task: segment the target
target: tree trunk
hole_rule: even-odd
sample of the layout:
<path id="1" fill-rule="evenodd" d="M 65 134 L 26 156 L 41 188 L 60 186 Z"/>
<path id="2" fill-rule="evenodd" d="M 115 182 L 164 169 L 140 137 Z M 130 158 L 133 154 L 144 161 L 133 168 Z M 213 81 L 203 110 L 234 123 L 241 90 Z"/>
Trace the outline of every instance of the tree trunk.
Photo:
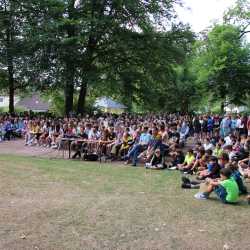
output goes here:
<path id="1" fill-rule="evenodd" d="M 221 103 L 221 114 L 225 114 L 224 113 L 225 104 L 223 100 Z"/>
<path id="2" fill-rule="evenodd" d="M 126 75 L 123 79 L 123 102 L 127 107 L 127 111 L 131 111 L 132 110 L 133 94 L 133 86 L 131 81 Z"/>
<path id="3" fill-rule="evenodd" d="M 11 74 L 11 76 L 9 72 L 9 113 L 12 113 L 10 114 L 14 113 L 15 109 L 14 106 L 14 81 L 13 74 Z"/>
<path id="4" fill-rule="evenodd" d="M 66 80 L 64 92 L 65 100 L 65 113 L 68 118 L 72 113 L 73 111 L 73 106 L 74 88 L 74 84 L 75 68 L 73 64 L 68 63 L 66 67 Z"/>
<path id="5" fill-rule="evenodd" d="M 65 101 L 65 113 L 68 118 L 72 113 L 73 111 L 74 87 L 74 83 L 76 70 L 75 59 L 72 53 L 75 49 L 75 43 L 73 43 L 66 46 L 66 51 L 70 52 L 66 54 L 66 58 L 64 59 L 66 67 L 65 68 L 65 87 L 64 91 Z M 76 15 L 74 7 L 74 1 L 72 0 L 68 2 L 68 10 L 69 18 L 70 20 L 74 20 Z M 66 26 L 66 30 L 68 38 L 70 38 L 74 37 L 76 32 L 76 28 L 74 24 L 70 24 Z"/>
<path id="6" fill-rule="evenodd" d="M 85 81 L 81 86 L 81 87 L 78 100 L 77 113 L 81 115 L 83 115 L 85 110 L 86 97 L 87 93 L 87 84 Z"/>
<path id="7" fill-rule="evenodd" d="M 14 68 L 13 64 L 12 47 L 13 43 L 12 24 L 11 19 L 10 17 L 9 23 L 9 27 L 8 27 L 6 35 L 7 39 L 7 56 L 8 74 L 9 93 L 9 113 L 14 113 L 14 94 L 15 90 L 14 81 Z"/>
<path id="8" fill-rule="evenodd" d="M 13 62 L 13 58 L 10 51 L 10 48 L 7 49 L 7 53 L 8 71 L 8 75 L 9 93 L 9 113 L 14 113 L 14 94 L 15 90 L 14 81 L 14 71 Z"/>

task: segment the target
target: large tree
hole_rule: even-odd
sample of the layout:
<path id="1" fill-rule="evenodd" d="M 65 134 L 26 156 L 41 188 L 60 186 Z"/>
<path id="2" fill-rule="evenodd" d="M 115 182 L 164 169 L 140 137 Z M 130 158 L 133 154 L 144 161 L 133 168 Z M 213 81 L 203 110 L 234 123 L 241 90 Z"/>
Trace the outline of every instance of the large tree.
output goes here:
<path id="1" fill-rule="evenodd" d="M 86 96 L 89 91 L 100 94 L 108 93 L 119 98 L 131 109 L 134 102 L 140 103 L 146 107 L 150 99 L 158 100 L 156 93 L 160 93 L 173 83 L 172 73 L 177 64 L 182 63 L 193 35 L 188 28 L 181 25 L 173 25 L 174 19 L 174 5 L 179 0 L 142 1 L 126 0 L 94 0 L 78 1 L 77 6 L 74 0 L 28 0 L 24 1 L 7 1 L 18 4 L 14 9 L 13 15 L 17 14 L 23 18 L 16 24 L 15 40 L 21 39 L 22 43 L 12 42 L 12 46 L 18 49 L 11 51 L 19 54 L 11 54 L 14 62 L 20 59 L 18 73 L 12 74 L 16 79 L 19 74 L 19 79 L 23 86 L 28 83 L 28 89 L 33 90 L 58 89 L 64 91 L 65 103 L 65 112 L 68 116 L 73 110 L 73 99 L 74 93 L 78 93 L 77 112 L 81 115 L 84 111 Z M 6 72 L 1 72 L 2 79 L 6 78 Z M 6 84 L 11 88 L 11 84 Z M 13 68 L 17 72 L 17 68 Z"/>
<path id="2" fill-rule="evenodd" d="M 203 40 L 198 42 L 198 46 L 196 48 L 196 56 L 194 62 L 194 64 L 198 78 L 198 82 L 206 86 L 206 90 L 212 93 L 215 98 L 220 98 L 222 101 L 222 110 L 226 101 L 232 103 L 238 104 L 243 103 L 243 100 L 250 91 L 250 53 L 249 46 L 245 44 L 241 36 L 241 31 L 238 27 L 231 25 L 216 25 Z"/>
<path id="3" fill-rule="evenodd" d="M 23 61 L 22 60 L 22 31 L 22 22 L 23 20 L 20 9 L 20 5 L 18 1 L 5 0 L 1 0 L 0 3 L 0 69 L 2 77 L 1 79 L 2 83 L 2 87 L 7 88 L 9 93 L 9 112 L 14 113 L 14 97 L 15 89 L 18 88 L 18 82 L 17 78 L 18 74 L 18 68 Z"/>

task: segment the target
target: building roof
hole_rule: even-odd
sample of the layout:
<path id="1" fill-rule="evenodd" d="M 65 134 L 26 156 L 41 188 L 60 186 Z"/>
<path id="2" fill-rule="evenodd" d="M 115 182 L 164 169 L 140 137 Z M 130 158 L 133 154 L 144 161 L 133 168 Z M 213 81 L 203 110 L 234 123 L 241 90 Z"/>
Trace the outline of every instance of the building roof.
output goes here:
<path id="1" fill-rule="evenodd" d="M 107 97 L 101 97 L 103 98 L 98 98 L 95 103 L 94 106 L 97 107 L 105 108 L 110 109 L 124 109 L 128 108 L 124 105 L 111 99 Z"/>
<path id="2" fill-rule="evenodd" d="M 49 103 L 46 102 L 42 100 L 40 96 L 34 94 L 34 95 L 27 97 L 24 98 L 19 101 L 16 105 L 24 108 L 27 110 L 31 110 L 37 112 L 47 112 L 49 109 Z"/>

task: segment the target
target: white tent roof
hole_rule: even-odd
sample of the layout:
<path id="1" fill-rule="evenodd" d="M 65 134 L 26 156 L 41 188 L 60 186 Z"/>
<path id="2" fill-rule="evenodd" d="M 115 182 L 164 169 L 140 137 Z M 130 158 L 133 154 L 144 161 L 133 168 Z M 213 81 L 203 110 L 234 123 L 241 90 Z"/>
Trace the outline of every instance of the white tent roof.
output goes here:
<path id="1" fill-rule="evenodd" d="M 124 105 L 111 99 L 107 97 L 102 97 L 97 99 L 94 105 L 96 107 L 100 107 L 110 109 L 124 109 L 128 108 Z"/>

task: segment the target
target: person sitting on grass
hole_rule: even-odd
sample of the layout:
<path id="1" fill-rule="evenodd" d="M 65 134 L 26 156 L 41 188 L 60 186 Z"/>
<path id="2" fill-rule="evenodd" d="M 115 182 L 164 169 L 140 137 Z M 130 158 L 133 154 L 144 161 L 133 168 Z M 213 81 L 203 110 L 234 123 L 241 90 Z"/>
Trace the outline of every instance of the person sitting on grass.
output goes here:
<path id="1" fill-rule="evenodd" d="M 214 146 L 211 142 L 209 137 L 208 136 L 205 140 L 205 141 L 203 145 L 203 146 L 206 152 L 208 150 L 213 150 L 214 148 Z"/>
<path id="2" fill-rule="evenodd" d="M 213 155 L 217 157 L 218 158 L 220 158 L 222 156 L 223 152 L 223 151 L 222 147 L 220 143 L 217 143 L 216 146 L 213 151 Z"/>
<path id="3" fill-rule="evenodd" d="M 177 148 L 173 151 L 169 153 L 171 154 L 168 154 L 172 157 L 172 161 L 168 165 L 169 169 L 171 167 L 175 167 L 179 164 L 183 164 L 183 163 L 185 159 L 185 157 L 181 149 Z"/>
<path id="4" fill-rule="evenodd" d="M 218 163 L 218 159 L 214 156 L 211 156 L 207 165 L 207 169 L 204 170 L 199 172 L 198 175 L 197 179 L 200 180 L 205 180 L 207 178 L 218 178 L 220 175 L 220 167 Z"/>
<path id="5" fill-rule="evenodd" d="M 147 162 L 151 160 L 153 155 L 156 148 L 160 148 L 161 146 L 161 141 L 162 143 L 161 137 L 157 128 L 153 128 L 152 133 L 152 135 L 150 141 L 149 141 L 147 149 L 142 152 L 141 153 L 137 158 L 144 162 Z"/>
<path id="6" fill-rule="evenodd" d="M 234 156 L 237 154 L 233 151 L 233 149 L 232 145 L 227 145 L 224 149 L 224 151 L 228 154 L 230 162 L 231 161 L 232 161 Z"/>
<path id="7" fill-rule="evenodd" d="M 131 160 L 132 160 L 132 166 L 136 166 L 137 164 L 139 154 L 143 151 L 147 149 L 149 143 L 152 137 L 148 130 L 148 128 L 146 125 L 143 129 L 143 131 L 140 136 L 139 142 L 133 146 L 126 156 L 125 156 L 122 158 L 126 161 L 125 164 L 128 164 L 128 161 Z"/>
<path id="8" fill-rule="evenodd" d="M 222 157 L 217 158 L 219 159 L 219 164 L 221 169 L 227 167 L 227 166 L 229 163 L 229 157 L 227 153 L 223 152 L 221 156 Z"/>
<path id="9" fill-rule="evenodd" d="M 250 157 L 246 158 L 238 162 L 239 170 L 243 177 L 248 178 L 250 178 Z"/>
<path id="10" fill-rule="evenodd" d="M 118 156 L 119 158 L 122 157 L 127 154 L 130 147 L 133 141 L 133 139 L 130 135 L 129 133 L 129 129 L 127 127 L 123 135 L 122 139 L 122 143 L 120 148 L 118 152 Z"/>
<path id="11" fill-rule="evenodd" d="M 236 181 L 239 188 L 240 194 L 241 195 L 247 194 L 247 188 L 244 184 L 243 182 L 241 173 L 239 171 L 237 163 L 236 162 L 234 163 L 229 164 L 227 168 L 228 168 L 232 171 L 232 175 L 231 177 Z"/>
<path id="12" fill-rule="evenodd" d="M 220 180 L 215 180 L 209 179 L 206 181 L 207 185 L 206 191 L 197 193 L 195 196 L 196 199 L 204 200 L 209 198 L 209 195 L 213 192 L 217 193 L 216 194 L 222 202 L 222 203 L 227 204 L 235 204 L 238 202 L 239 196 L 239 188 L 236 181 L 230 176 L 232 176 L 232 172 L 230 168 L 222 168 L 220 172 Z"/>
<path id="13" fill-rule="evenodd" d="M 171 170 L 174 169 L 178 169 L 184 172 L 189 171 L 191 168 L 192 170 L 193 165 L 195 161 L 195 157 L 193 153 L 193 150 L 191 149 L 189 149 L 185 157 L 185 159 L 183 163 L 182 164 L 178 164 L 177 167 L 174 167 L 170 168 Z"/>
<path id="14" fill-rule="evenodd" d="M 154 153 L 151 160 L 145 164 L 145 168 L 149 169 L 153 169 L 157 170 L 164 169 L 166 167 L 165 162 L 165 160 L 163 154 L 161 152 L 160 148 L 157 148 L 154 152 Z"/>
<path id="15" fill-rule="evenodd" d="M 200 149 L 196 150 L 196 154 L 195 161 L 191 170 L 193 171 L 191 172 L 196 172 L 200 169 L 205 170 L 206 168 L 206 160 L 207 158 L 206 153 L 203 147 L 199 147 L 199 148 Z"/>
<path id="16" fill-rule="evenodd" d="M 5 134 L 5 129 L 4 122 L 2 121 L 0 121 L 0 142 L 4 140 Z"/>

